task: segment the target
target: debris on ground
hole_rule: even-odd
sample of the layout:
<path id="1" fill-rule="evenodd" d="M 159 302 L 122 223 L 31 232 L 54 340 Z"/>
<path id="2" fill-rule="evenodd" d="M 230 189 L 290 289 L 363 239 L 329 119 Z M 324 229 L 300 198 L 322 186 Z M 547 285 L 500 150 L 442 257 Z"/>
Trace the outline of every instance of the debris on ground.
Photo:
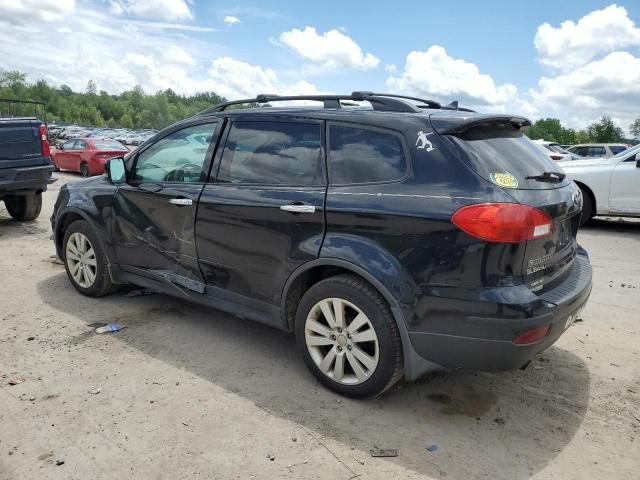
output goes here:
<path id="1" fill-rule="evenodd" d="M 13 386 L 16 385 L 23 383 L 26 381 L 26 378 L 21 376 L 17 376 L 10 379 L 9 378 L 8 384 Z"/>
<path id="2" fill-rule="evenodd" d="M 113 323 L 114 324 L 110 324 L 103 326 L 99 327 L 95 329 L 95 333 L 100 334 L 110 332 L 115 332 L 121 330 L 126 327 L 121 325 Z"/>
<path id="3" fill-rule="evenodd" d="M 273 454 L 269 453 L 268 453 L 266 457 L 268 459 L 271 461 L 275 461 L 275 456 Z"/>
<path id="4" fill-rule="evenodd" d="M 27 338 L 27 341 L 31 341 L 35 340 L 35 337 L 33 336 L 31 336 Z"/>
<path id="5" fill-rule="evenodd" d="M 135 297 L 144 296 L 155 295 L 156 293 L 155 291 L 145 288 L 141 288 L 143 289 L 138 289 L 132 290 L 128 292 L 123 295 L 125 297 Z"/>
<path id="6" fill-rule="evenodd" d="M 434 452 L 438 450 L 438 445 L 434 444 L 433 444 L 426 447 L 426 450 L 430 452 Z"/>
<path id="7" fill-rule="evenodd" d="M 498 417 L 499 418 L 495 418 L 494 421 L 496 424 L 502 426 L 506 424 L 506 422 L 504 418 Z"/>
<path id="8" fill-rule="evenodd" d="M 35 401 L 36 399 L 36 397 L 32 395 L 32 396 L 29 397 L 30 402 L 31 401 Z"/>
<path id="9" fill-rule="evenodd" d="M 64 265 L 64 263 L 56 256 L 58 255 L 52 255 L 46 260 L 50 263 L 58 265 Z"/>
<path id="10" fill-rule="evenodd" d="M 372 457 L 397 457 L 398 455 L 398 450 L 396 449 L 383 449 L 375 447 L 371 448 L 369 452 Z"/>
<path id="11" fill-rule="evenodd" d="M 56 466 L 60 466 L 64 464 L 66 462 L 63 460 L 56 460 Z"/>
<path id="12" fill-rule="evenodd" d="M 89 327 L 94 329 L 100 327 L 105 326 L 108 324 L 101 322 L 96 322 L 94 323 L 88 324 L 88 328 Z"/>
<path id="13" fill-rule="evenodd" d="M 88 393 L 95 395 L 99 394 L 101 391 L 102 390 L 98 387 L 91 387 L 88 391 Z"/>

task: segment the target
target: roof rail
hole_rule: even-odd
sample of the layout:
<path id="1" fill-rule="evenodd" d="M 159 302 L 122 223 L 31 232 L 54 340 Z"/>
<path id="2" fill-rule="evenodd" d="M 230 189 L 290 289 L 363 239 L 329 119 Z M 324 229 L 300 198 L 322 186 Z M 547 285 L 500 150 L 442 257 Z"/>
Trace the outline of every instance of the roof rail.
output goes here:
<path id="1" fill-rule="evenodd" d="M 287 101 L 302 100 L 323 102 L 325 108 L 333 108 L 338 109 L 342 107 L 340 101 L 368 101 L 374 110 L 380 111 L 416 113 L 425 108 L 468 111 L 472 112 L 472 110 L 458 107 L 457 100 L 445 106 L 433 100 L 416 97 L 384 93 L 377 93 L 369 91 L 355 91 L 348 95 L 309 95 L 283 96 L 272 94 L 261 94 L 251 99 L 243 99 L 223 102 L 198 113 L 200 115 L 224 111 L 229 107 L 236 105 L 251 104 L 263 104 L 274 101 Z M 405 100 L 410 100 L 422 104 L 416 105 Z"/>

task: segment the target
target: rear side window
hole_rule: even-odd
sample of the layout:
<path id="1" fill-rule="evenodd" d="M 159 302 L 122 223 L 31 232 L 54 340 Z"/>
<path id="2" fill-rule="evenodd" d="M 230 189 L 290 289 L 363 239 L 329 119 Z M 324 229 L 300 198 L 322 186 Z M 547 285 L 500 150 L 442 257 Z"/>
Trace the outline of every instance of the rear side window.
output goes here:
<path id="1" fill-rule="evenodd" d="M 610 146 L 609 148 L 614 155 L 616 155 L 626 150 L 626 147 L 622 146 Z"/>
<path id="2" fill-rule="evenodd" d="M 262 121 L 239 121 L 232 124 L 225 146 L 219 171 L 217 177 L 217 182 L 270 185 L 324 185 L 321 152 L 321 123 Z"/>
<path id="3" fill-rule="evenodd" d="M 384 182 L 398 180 L 405 176 L 407 166 L 402 142 L 397 135 L 376 130 L 338 125 L 329 125 L 329 175 L 331 184 L 346 184 Z"/>

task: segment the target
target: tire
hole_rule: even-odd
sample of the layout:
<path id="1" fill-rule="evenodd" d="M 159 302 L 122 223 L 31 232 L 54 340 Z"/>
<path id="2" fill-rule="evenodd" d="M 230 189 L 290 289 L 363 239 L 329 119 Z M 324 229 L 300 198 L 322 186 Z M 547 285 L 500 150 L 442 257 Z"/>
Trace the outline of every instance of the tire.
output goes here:
<path id="1" fill-rule="evenodd" d="M 60 169 L 57 164 L 54 158 L 52 156 L 52 161 L 53 171 L 55 172 L 59 172 L 60 170 Z"/>
<path id="2" fill-rule="evenodd" d="M 33 192 L 25 195 L 14 195 L 5 197 L 4 201 L 7 209 L 12 218 L 17 221 L 28 221 L 35 220 L 39 215 L 42 208 L 42 194 Z"/>
<path id="3" fill-rule="evenodd" d="M 83 220 L 77 220 L 68 227 L 65 233 L 62 246 L 63 260 L 68 277 L 75 289 L 82 294 L 91 297 L 100 297 L 112 292 L 115 288 L 110 278 L 108 268 L 109 263 L 99 240 L 87 222 Z M 79 246 L 84 237 L 89 247 L 84 249 Z"/>
<path id="4" fill-rule="evenodd" d="M 83 163 L 80 164 L 80 174 L 84 177 L 89 177 L 90 175 L 88 164 L 83 162 Z"/>
<path id="5" fill-rule="evenodd" d="M 583 204 L 580 221 L 580 226 L 584 225 L 592 219 L 594 215 L 594 207 L 592 198 L 590 193 L 585 190 L 581 188 L 582 195 L 583 199 Z"/>
<path id="6" fill-rule="evenodd" d="M 304 294 L 297 309 L 295 327 L 297 346 L 307 366 L 318 380 L 329 389 L 347 397 L 360 398 L 376 396 L 388 389 L 399 380 L 403 372 L 402 345 L 397 325 L 386 302 L 379 292 L 357 275 L 341 274 L 321 281 L 314 285 Z M 334 322 L 334 329 L 324 313 L 328 306 Z M 336 316 L 338 310 L 344 313 Z M 346 328 L 339 327 L 340 322 Z"/>

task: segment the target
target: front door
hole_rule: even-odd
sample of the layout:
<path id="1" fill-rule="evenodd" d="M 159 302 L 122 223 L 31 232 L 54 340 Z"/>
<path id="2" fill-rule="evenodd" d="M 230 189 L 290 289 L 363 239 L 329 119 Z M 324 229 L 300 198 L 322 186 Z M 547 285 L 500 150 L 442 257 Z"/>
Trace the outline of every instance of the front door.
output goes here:
<path id="1" fill-rule="evenodd" d="M 640 215 L 640 177 L 640 169 L 636 158 L 636 154 L 632 153 L 629 157 L 618 162 L 614 169 L 611 177 L 610 192 L 610 199 L 609 203 L 611 211 L 621 213 L 636 215 Z"/>
<path id="2" fill-rule="evenodd" d="M 293 119 L 282 120 L 263 118 L 259 120 L 238 120 L 227 126 L 224 150 L 219 149 L 214 169 L 218 170 L 213 182 L 205 186 L 199 204 L 196 235 L 200 264 L 206 283 L 223 296 L 237 298 L 237 294 L 278 308 L 283 287 L 289 275 L 300 265 L 318 257 L 324 234 L 324 209 L 326 190 L 322 125 L 320 121 Z"/>
<path id="3" fill-rule="evenodd" d="M 114 245 L 117 263 L 123 266 L 146 270 L 159 274 L 182 286 L 188 287 L 203 283 L 198 265 L 194 234 L 195 218 L 199 198 L 208 174 L 212 154 L 217 123 L 201 122 L 172 130 L 137 154 L 128 182 L 119 187 L 114 200 Z"/>

